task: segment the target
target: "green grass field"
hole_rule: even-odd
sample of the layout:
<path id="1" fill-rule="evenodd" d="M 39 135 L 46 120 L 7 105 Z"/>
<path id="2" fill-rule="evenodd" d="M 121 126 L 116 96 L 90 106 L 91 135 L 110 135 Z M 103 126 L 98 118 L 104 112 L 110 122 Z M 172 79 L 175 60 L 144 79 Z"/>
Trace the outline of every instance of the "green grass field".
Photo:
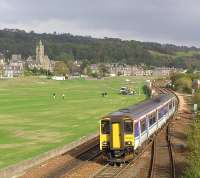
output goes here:
<path id="1" fill-rule="evenodd" d="M 103 80 L 79 80 L 57 81 L 29 77 L 3 81 L 0 81 L 0 168 L 2 168 L 20 161 L 31 158 L 44 152 L 71 142 L 89 134 L 98 131 L 98 122 L 99 118 L 108 113 L 118 109 L 135 103 L 145 99 L 145 96 L 141 88 L 142 88 L 144 82 L 144 78 L 131 78 L 132 82 L 131 87 L 136 89 L 137 92 L 139 87 L 140 89 L 141 95 L 129 96 L 122 96 L 118 94 L 118 91 L 121 86 L 125 85 L 125 78 L 115 78 Z M 104 98 L 99 94 L 104 91 L 108 91 L 108 96 Z M 55 100 L 51 97 L 54 91 L 57 95 Z M 65 100 L 61 96 L 63 92 L 65 95 Z"/>

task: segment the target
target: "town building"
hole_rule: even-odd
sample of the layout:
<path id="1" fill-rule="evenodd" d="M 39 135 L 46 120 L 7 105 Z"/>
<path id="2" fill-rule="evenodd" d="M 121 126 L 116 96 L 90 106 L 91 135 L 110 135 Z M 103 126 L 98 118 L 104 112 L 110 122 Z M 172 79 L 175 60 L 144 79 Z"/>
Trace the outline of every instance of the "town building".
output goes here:
<path id="1" fill-rule="evenodd" d="M 110 64 L 109 66 L 108 64 L 110 75 L 113 76 L 121 75 L 126 76 L 148 76 L 152 75 L 152 71 L 150 70 L 145 70 L 141 67 L 139 66 L 135 66 L 124 64 Z"/>
<path id="2" fill-rule="evenodd" d="M 177 69 L 175 68 L 161 67 L 155 67 L 152 72 L 152 75 L 155 76 L 168 76 L 172 73 L 177 71 Z"/>
<path id="3" fill-rule="evenodd" d="M 5 58 L 3 54 L 1 52 L 0 54 L 0 77 L 2 78 L 4 70 L 5 60 Z"/>
<path id="4" fill-rule="evenodd" d="M 14 60 L 10 61 L 10 63 L 8 64 L 9 68 L 13 71 L 12 74 L 13 72 L 13 76 L 19 76 L 23 74 L 24 70 L 24 61 L 20 60 Z"/>
<path id="5" fill-rule="evenodd" d="M 43 69 L 48 71 L 53 72 L 55 65 L 55 61 L 50 60 L 48 56 L 46 54 L 45 56 L 45 51 L 44 44 L 43 46 L 41 39 L 38 44 L 36 46 L 36 53 L 35 57 L 31 56 L 28 57 L 26 61 L 27 65 L 30 69 L 36 68 L 39 69 Z"/>
<path id="6" fill-rule="evenodd" d="M 39 68 L 51 71 L 53 71 L 52 61 L 51 61 L 47 55 L 45 55 L 44 46 L 42 43 L 42 41 L 40 40 L 36 47 L 36 64 L 37 64 Z"/>
<path id="7" fill-rule="evenodd" d="M 3 69 L 3 73 L 1 77 L 2 78 L 13 78 L 14 76 L 14 72 L 11 66 L 7 64 L 5 65 L 4 65 Z"/>
<path id="8" fill-rule="evenodd" d="M 23 60 L 22 59 L 21 54 L 12 54 L 11 59 L 12 62 L 19 61 Z"/>

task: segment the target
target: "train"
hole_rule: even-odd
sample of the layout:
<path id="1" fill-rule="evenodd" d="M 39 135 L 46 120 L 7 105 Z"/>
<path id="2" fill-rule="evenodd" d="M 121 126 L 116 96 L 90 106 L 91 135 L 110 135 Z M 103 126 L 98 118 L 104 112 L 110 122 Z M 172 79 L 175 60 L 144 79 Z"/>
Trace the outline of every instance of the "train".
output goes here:
<path id="1" fill-rule="evenodd" d="M 154 134 L 165 125 L 172 115 L 175 113 L 177 105 L 177 99 L 175 95 L 171 93 L 170 93 L 157 95 L 147 100 L 135 105 L 125 108 L 119 110 L 115 112 L 109 114 L 100 119 L 100 150 L 103 154 L 106 159 L 111 163 L 121 164 L 127 161 L 135 155 L 144 145 L 146 143 L 151 140 Z"/>

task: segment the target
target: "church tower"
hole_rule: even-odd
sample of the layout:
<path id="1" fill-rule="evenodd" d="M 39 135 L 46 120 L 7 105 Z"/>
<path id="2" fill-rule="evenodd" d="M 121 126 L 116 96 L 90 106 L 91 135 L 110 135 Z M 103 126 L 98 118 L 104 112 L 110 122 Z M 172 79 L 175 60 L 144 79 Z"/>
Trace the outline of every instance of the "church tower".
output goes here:
<path id="1" fill-rule="evenodd" d="M 40 40 L 36 47 L 36 63 L 39 64 L 43 64 L 44 62 L 44 55 L 45 57 L 44 52 L 44 47 L 41 40 Z"/>

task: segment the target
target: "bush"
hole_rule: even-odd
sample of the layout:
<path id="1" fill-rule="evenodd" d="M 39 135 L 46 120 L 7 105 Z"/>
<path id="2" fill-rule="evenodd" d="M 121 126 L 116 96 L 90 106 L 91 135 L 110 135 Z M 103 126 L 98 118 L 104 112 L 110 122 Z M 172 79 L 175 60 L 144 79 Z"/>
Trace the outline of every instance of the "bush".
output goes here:
<path id="1" fill-rule="evenodd" d="M 92 73 L 91 76 L 95 78 L 99 77 L 97 76 L 99 75 L 95 72 L 96 73 Z"/>
<path id="2" fill-rule="evenodd" d="M 200 104 L 200 91 L 196 92 L 193 96 L 193 100 L 195 102 L 193 103 Z"/>
<path id="3" fill-rule="evenodd" d="M 176 90 L 188 93 L 191 93 L 192 87 L 192 81 L 189 77 L 185 76 L 184 77 L 178 78 L 175 82 L 175 88 Z"/>
<path id="4" fill-rule="evenodd" d="M 191 93 L 192 89 L 192 80 L 191 75 L 187 74 L 173 74 L 170 78 L 175 88 L 174 89 L 181 92 Z"/>

